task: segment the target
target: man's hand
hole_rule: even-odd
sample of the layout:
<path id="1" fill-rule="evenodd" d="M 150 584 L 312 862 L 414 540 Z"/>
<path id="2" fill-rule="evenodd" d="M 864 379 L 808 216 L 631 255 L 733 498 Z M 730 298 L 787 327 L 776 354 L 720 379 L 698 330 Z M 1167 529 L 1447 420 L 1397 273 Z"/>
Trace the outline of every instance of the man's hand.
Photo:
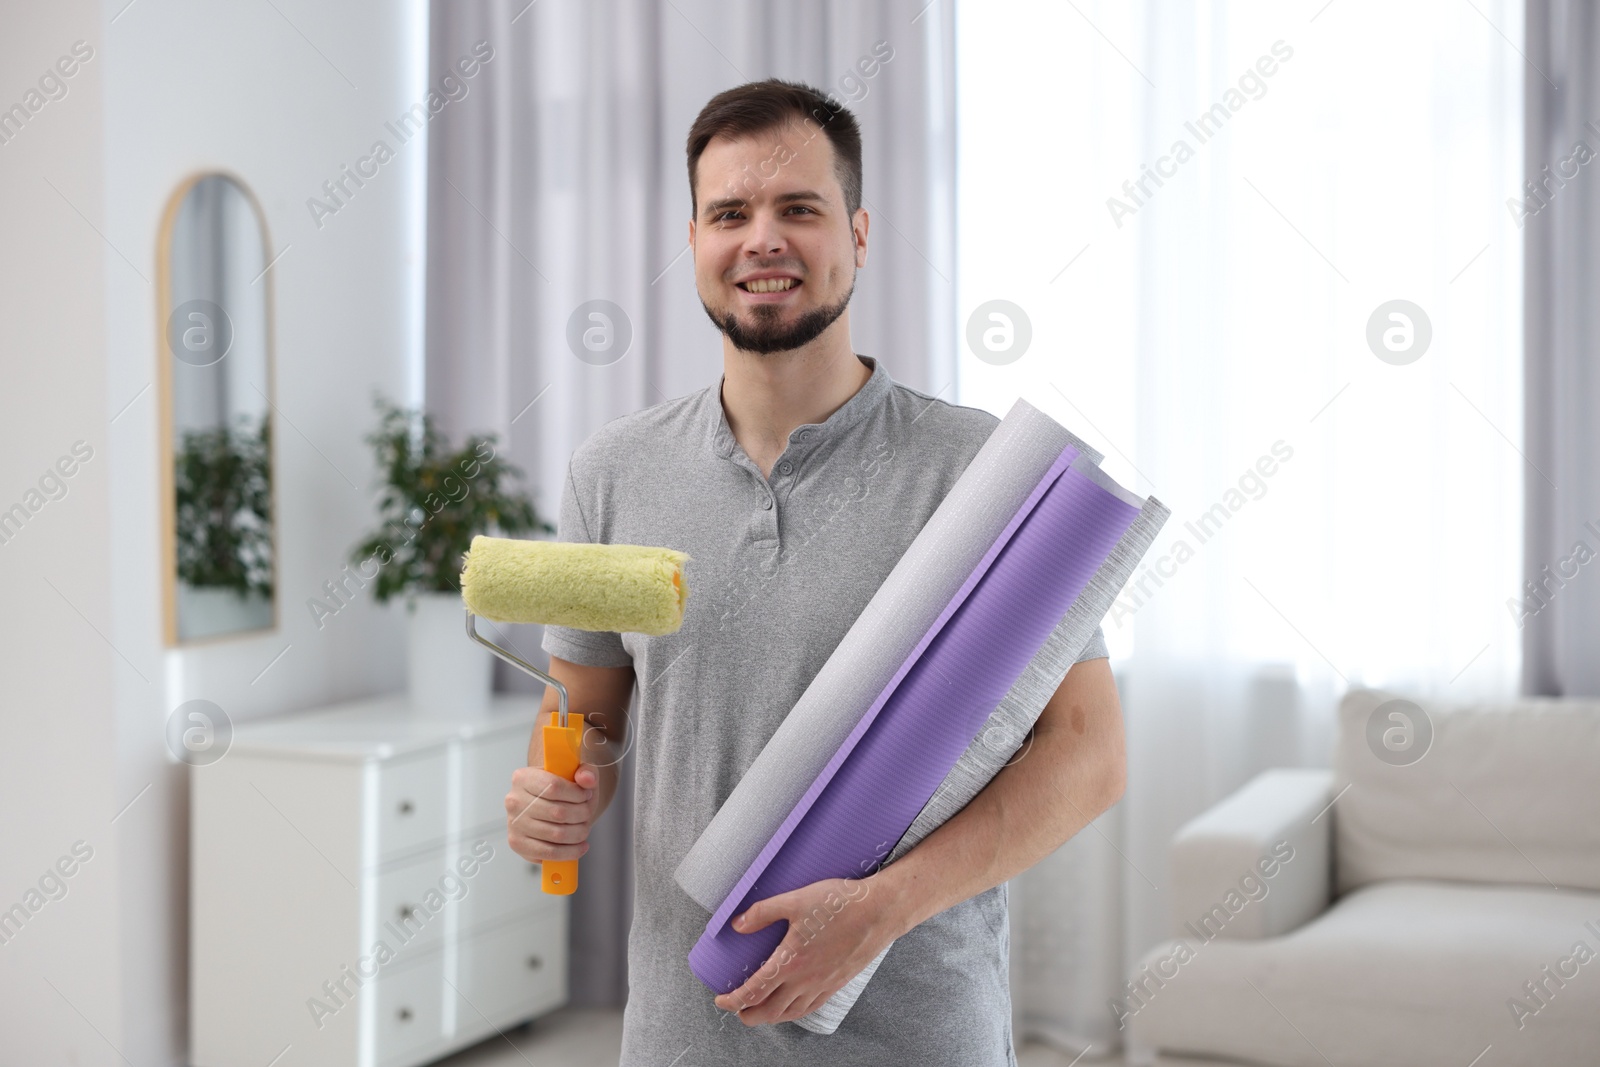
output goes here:
<path id="1" fill-rule="evenodd" d="M 631 667 L 610 668 L 582 666 L 551 655 L 548 672 L 567 687 L 571 712 L 584 714 L 581 760 L 571 783 L 543 768 L 542 727 L 560 707 L 555 687 L 545 688 L 538 718 L 531 731 L 526 766 L 513 771 L 511 792 L 505 798 L 509 847 L 528 862 L 575 860 L 587 852 L 589 830 L 616 794 L 619 764 L 629 743 L 627 712 L 634 684 L 634 673 Z"/>
<path id="2" fill-rule="evenodd" d="M 779 920 L 788 920 L 787 934 L 767 962 L 739 988 L 714 999 L 716 1006 L 736 1013 L 741 1022 L 752 1026 L 796 1020 L 816 1009 L 870 963 L 894 939 L 904 933 L 893 897 L 869 879 L 828 879 L 756 902 L 732 923 L 734 931 L 748 934 Z"/>
<path id="3" fill-rule="evenodd" d="M 508 845 L 516 854 L 531 862 L 550 860 L 574 860 L 587 853 L 589 832 L 601 808 L 598 792 L 599 770 L 590 763 L 580 763 L 573 782 L 541 767 L 523 767 L 513 772 L 511 790 L 504 799 L 508 820 Z"/>

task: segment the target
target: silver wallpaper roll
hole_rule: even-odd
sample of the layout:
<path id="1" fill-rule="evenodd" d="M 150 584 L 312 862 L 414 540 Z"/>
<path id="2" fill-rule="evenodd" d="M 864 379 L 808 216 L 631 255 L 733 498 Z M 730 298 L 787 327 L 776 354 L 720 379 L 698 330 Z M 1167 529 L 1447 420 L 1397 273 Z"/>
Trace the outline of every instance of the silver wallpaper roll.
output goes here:
<path id="1" fill-rule="evenodd" d="M 1062 452 L 1070 447 L 1099 462 L 1103 455 L 1027 402 L 1019 399 L 966 468 L 675 871 L 675 879 L 709 914 L 715 912 L 857 724 Z"/>

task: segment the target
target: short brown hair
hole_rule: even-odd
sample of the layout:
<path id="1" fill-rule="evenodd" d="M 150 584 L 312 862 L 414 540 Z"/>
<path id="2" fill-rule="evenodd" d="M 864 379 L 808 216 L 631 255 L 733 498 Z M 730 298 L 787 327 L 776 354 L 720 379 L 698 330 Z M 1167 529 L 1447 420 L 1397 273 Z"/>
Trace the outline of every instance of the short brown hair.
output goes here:
<path id="1" fill-rule="evenodd" d="M 860 209 L 862 186 L 861 137 L 859 127 L 851 112 L 830 95 L 806 84 L 772 78 L 731 88 L 714 96 L 699 113 L 689 132 L 687 146 L 692 215 L 699 212 L 695 184 L 698 159 L 714 136 L 737 138 L 771 131 L 794 119 L 812 118 L 827 135 L 834 151 L 836 175 L 844 195 L 848 220 Z"/>

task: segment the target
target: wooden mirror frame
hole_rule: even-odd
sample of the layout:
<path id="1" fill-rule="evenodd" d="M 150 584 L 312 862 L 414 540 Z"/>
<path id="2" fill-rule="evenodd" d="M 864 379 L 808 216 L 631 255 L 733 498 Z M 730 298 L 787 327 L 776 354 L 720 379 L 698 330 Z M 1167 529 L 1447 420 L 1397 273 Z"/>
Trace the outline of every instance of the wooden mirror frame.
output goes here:
<path id="1" fill-rule="evenodd" d="M 167 319 L 171 312 L 171 239 L 178 214 L 190 190 L 204 178 L 219 177 L 229 180 L 247 197 L 259 226 L 264 260 L 273 248 L 262 205 L 252 189 L 239 175 L 225 169 L 211 169 L 189 174 L 168 197 L 158 230 L 156 256 L 157 270 L 155 380 L 158 390 L 158 452 L 160 519 L 160 565 L 163 590 L 163 626 L 165 647 L 195 647 L 278 630 L 281 620 L 281 558 L 278 485 L 281 471 L 278 427 L 275 420 L 270 423 L 269 443 L 270 497 L 273 588 L 271 622 L 265 627 L 180 640 L 178 636 L 176 522 L 172 396 L 172 353 L 168 348 Z M 276 415 L 275 303 L 271 268 L 275 261 L 267 258 L 263 270 L 265 389 L 269 421 Z"/>

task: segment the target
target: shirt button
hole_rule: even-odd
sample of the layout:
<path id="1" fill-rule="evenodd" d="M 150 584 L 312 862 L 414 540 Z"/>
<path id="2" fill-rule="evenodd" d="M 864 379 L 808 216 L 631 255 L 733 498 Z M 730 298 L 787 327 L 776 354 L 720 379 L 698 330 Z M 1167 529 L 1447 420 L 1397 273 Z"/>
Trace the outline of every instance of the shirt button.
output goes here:
<path id="1" fill-rule="evenodd" d="M 812 432 L 808 429 L 803 429 L 799 431 L 798 436 L 802 439 L 808 439 Z"/>
<path id="2" fill-rule="evenodd" d="M 773 506 L 773 503 L 770 497 L 763 498 L 762 505 L 763 510 L 771 510 Z"/>
<path id="3" fill-rule="evenodd" d="M 792 466 L 787 460 L 779 465 L 779 471 L 783 474 L 788 474 L 792 471 Z"/>

